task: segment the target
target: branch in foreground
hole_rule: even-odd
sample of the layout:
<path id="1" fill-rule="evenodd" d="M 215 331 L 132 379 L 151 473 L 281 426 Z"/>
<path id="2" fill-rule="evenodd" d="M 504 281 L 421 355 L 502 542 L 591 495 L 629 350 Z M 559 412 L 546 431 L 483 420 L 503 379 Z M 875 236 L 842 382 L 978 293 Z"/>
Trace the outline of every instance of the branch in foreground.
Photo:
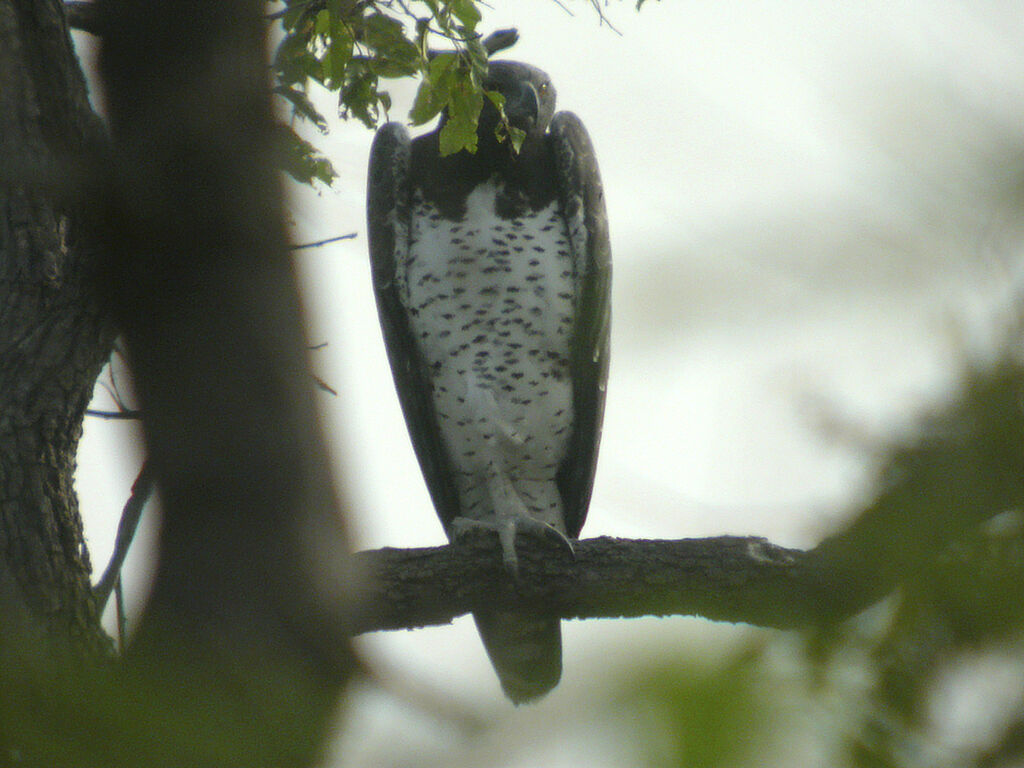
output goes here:
<path id="1" fill-rule="evenodd" d="M 577 541 L 575 560 L 560 550 L 544 546 L 520 547 L 520 578 L 514 581 L 503 569 L 501 555 L 493 537 L 473 536 L 456 546 L 415 549 L 384 549 L 362 552 L 356 556 L 371 585 L 355 626 L 356 633 L 450 623 L 453 618 L 480 608 L 524 608 L 533 614 L 572 618 L 609 618 L 697 614 L 711 619 L 785 628 L 804 625 L 832 614 L 831 593 L 821 578 L 812 552 L 783 548 L 761 538 L 725 537 L 673 540 L 631 540 L 602 537 Z M 847 605 L 851 613 L 872 600 L 865 593 Z"/>
<path id="2" fill-rule="evenodd" d="M 1024 508 L 1024 411 L 1024 371 L 1014 360 L 971 371 L 958 398 L 923 421 L 921 431 L 891 449 L 889 459 L 880 469 L 875 499 L 847 527 L 808 551 L 785 549 L 758 538 L 727 537 L 657 541 L 598 538 L 577 542 L 575 559 L 537 543 L 519 548 L 520 578 L 514 582 L 505 572 L 494 536 L 474 536 L 454 547 L 406 550 L 383 549 L 356 556 L 375 585 L 355 625 L 358 632 L 446 623 L 464 613 L 482 608 L 521 609 L 534 615 L 567 618 L 601 618 L 680 614 L 780 628 L 826 624 L 848 617 L 877 601 L 907 579 L 921 579 L 940 556 L 949 556 L 964 538 L 984 533 L 980 526 L 995 515 Z"/>

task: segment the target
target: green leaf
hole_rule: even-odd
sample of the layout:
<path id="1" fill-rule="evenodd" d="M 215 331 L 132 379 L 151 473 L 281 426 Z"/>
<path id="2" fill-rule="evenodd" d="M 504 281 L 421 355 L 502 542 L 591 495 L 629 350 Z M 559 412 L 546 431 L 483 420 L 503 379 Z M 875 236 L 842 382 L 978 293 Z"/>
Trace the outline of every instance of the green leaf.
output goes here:
<path id="1" fill-rule="evenodd" d="M 292 6 L 287 9 L 281 18 L 283 28 L 287 30 L 294 30 L 297 26 L 304 15 L 306 10 L 304 6 Z"/>
<path id="2" fill-rule="evenodd" d="M 380 77 L 389 78 L 409 77 L 415 75 L 420 69 L 421 62 L 418 50 L 414 44 L 406 39 L 398 42 L 395 46 L 385 53 L 378 53 L 370 63 L 371 70 Z"/>
<path id="3" fill-rule="evenodd" d="M 362 30 L 362 41 L 367 45 L 385 54 L 402 43 L 406 42 L 404 26 L 398 20 L 380 13 L 374 13 L 364 19 Z"/>
<path id="4" fill-rule="evenodd" d="M 448 156 L 464 149 L 472 153 L 477 150 L 477 138 L 475 126 L 447 120 L 441 130 L 439 136 L 439 150 L 441 156 Z"/>
<path id="5" fill-rule="evenodd" d="M 345 73 L 352 56 L 354 41 L 347 27 L 341 22 L 340 18 L 332 14 L 328 49 L 322 60 L 324 71 L 324 80 L 329 81 L 329 87 L 336 90 L 344 81 Z"/>
<path id="6" fill-rule="evenodd" d="M 466 40 L 465 47 L 465 53 L 471 68 L 471 72 L 475 82 L 478 84 L 484 83 L 488 71 L 489 61 L 489 57 L 486 50 L 483 46 L 479 37 Z"/>
<path id="7" fill-rule="evenodd" d="M 481 19 L 481 15 L 474 0 L 452 0 L 447 4 L 451 11 L 461 23 L 467 33 L 472 33 Z"/>
<path id="8" fill-rule="evenodd" d="M 280 125 L 279 144 L 282 169 L 298 182 L 310 185 L 317 181 L 329 186 L 338 175 L 329 160 L 320 155 L 314 146 L 297 135 L 289 126 Z"/>
<path id="9" fill-rule="evenodd" d="M 422 125 L 434 118 L 448 103 L 451 97 L 451 90 L 457 76 L 458 58 L 455 54 L 448 53 L 437 56 L 430 61 L 427 72 L 418 90 L 409 116 L 414 125 Z"/>
<path id="10" fill-rule="evenodd" d="M 437 115 L 443 105 L 437 106 L 434 89 L 429 79 L 424 78 L 419 85 L 413 104 L 410 110 L 409 117 L 413 125 L 423 125 Z"/>
<path id="11" fill-rule="evenodd" d="M 447 107 L 448 115 L 439 137 L 439 148 L 442 156 L 449 155 L 464 149 L 475 153 L 477 146 L 477 129 L 479 115 L 483 105 L 483 94 L 473 84 L 467 73 L 453 83 Z"/>
<path id="12" fill-rule="evenodd" d="M 758 651 L 751 655 L 743 654 L 716 667 L 700 659 L 663 659 L 646 669 L 633 671 L 620 696 L 613 697 L 609 704 L 616 712 L 632 712 L 641 735 L 638 744 L 647 754 L 646 765 L 659 767 L 759 765 L 754 759 L 769 739 L 776 721 L 776 709 L 773 705 L 771 681 L 766 675 Z"/>
<path id="13" fill-rule="evenodd" d="M 370 128 L 375 127 L 382 111 L 389 107 L 390 101 L 387 95 L 378 91 L 378 78 L 371 72 L 362 68 L 350 67 L 346 75 L 346 80 L 341 89 L 339 100 L 340 111 L 343 117 L 354 116 Z"/>
<path id="14" fill-rule="evenodd" d="M 369 64 L 370 70 L 379 77 L 392 78 L 412 76 L 419 71 L 422 58 L 417 43 L 407 37 L 404 25 L 396 19 L 380 13 L 373 13 L 365 18 L 359 30 L 359 41 L 372 49 L 374 54 Z"/>
<path id="15" fill-rule="evenodd" d="M 291 104 L 295 113 L 311 121 L 320 130 L 325 132 L 328 128 L 326 120 L 311 103 L 305 93 L 294 88 L 283 85 L 273 88 L 273 92 L 288 100 Z"/>
<path id="16" fill-rule="evenodd" d="M 523 143 L 526 137 L 526 132 L 523 130 L 512 126 L 508 126 L 507 131 L 507 138 L 512 144 L 513 149 L 516 154 L 520 152 Z"/>
<path id="17" fill-rule="evenodd" d="M 300 33 L 293 33 L 286 36 L 277 47 L 274 58 L 273 67 L 280 82 L 288 85 L 303 82 L 308 76 L 308 64 L 310 60 L 316 61 L 308 49 L 308 38 Z"/>
<path id="18" fill-rule="evenodd" d="M 418 53 L 421 63 L 427 62 L 429 58 L 429 46 L 430 20 L 426 18 L 419 18 L 416 22 L 416 44 Z"/>
<path id="19" fill-rule="evenodd" d="M 454 77 L 459 61 L 457 54 L 453 53 L 442 53 L 430 60 L 427 76 L 434 82 L 439 82 L 447 78 Z"/>
<path id="20" fill-rule="evenodd" d="M 505 97 L 501 92 L 492 90 L 484 90 L 483 93 L 492 103 L 500 114 L 504 114 L 503 109 L 504 111 Z"/>
<path id="21" fill-rule="evenodd" d="M 504 112 L 505 97 L 499 91 L 484 90 L 484 94 L 493 104 L 498 111 L 501 119 L 495 129 L 495 136 L 500 142 L 510 141 L 514 152 L 518 155 L 527 134 L 521 129 L 511 126 L 508 122 Z"/>
<path id="22" fill-rule="evenodd" d="M 331 17 L 329 11 L 325 9 L 318 11 L 316 16 L 314 28 L 315 33 L 319 35 L 327 35 L 330 29 L 330 23 Z"/>

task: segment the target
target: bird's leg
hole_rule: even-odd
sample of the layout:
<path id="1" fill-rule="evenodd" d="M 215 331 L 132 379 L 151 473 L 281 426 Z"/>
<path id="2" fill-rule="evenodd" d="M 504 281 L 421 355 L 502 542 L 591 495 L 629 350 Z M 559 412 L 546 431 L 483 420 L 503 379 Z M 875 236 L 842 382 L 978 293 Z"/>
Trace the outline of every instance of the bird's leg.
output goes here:
<path id="1" fill-rule="evenodd" d="M 516 461 L 517 452 L 525 443 L 522 436 L 511 423 L 504 418 L 491 390 L 471 379 L 467 385 L 467 400 L 475 412 L 482 416 L 481 423 L 487 426 L 484 437 L 488 458 L 484 476 L 493 511 L 493 519 L 483 520 L 460 517 L 453 520 L 450 526 L 450 537 L 456 538 L 467 530 L 483 528 L 497 533 L 501 546 L 505 568 L 513 577 L 518 577 L 518 560 L 515 546 L 517 534 L 526 533 L 551 541 L 567 550 L 575 558 L 573 546 L 565 534 L 555 526 L 534 518 L 516 490 L 506 469 L 509 464 Z"/>
<path id="2" fill-rule="evenodd" d="M 507 475 L 493 463 L 488 467 L 486 480 L 494 511 L 493 519 L 481 520 L 461 516 L 453 519 L 449 527 L 449 537 L 456 541 L 469 530 L 486 530 L 497 534 L 502 548 L 503 563 L 511 576 L 518 578 L 518 559 L 516 551 L 516 537 L 523 532 L 547 540 L 567 550 L 570 556 L 575 557 L 574 547 L 565 534 L 553 525 L 537 519 L 531 515 L 515 490 Z"/>
<path id="3" fill-rule="evenodd" d="M 514 576 L 518 576 L 518 562 L 515 548 L 516 538 L 520 533 L 528 533 L 551 541 L 566 548 L 571 556 L 575 556 L 573 546 L 567 537 L 553 525 L 539 520 L 532 516 L 514 488 L 508 476 L 497 462 L 491 464 L 487 479 L 489 492 L 494 506 L 495 520 L 503 554 L 503 560 L 508 571 Z"/>

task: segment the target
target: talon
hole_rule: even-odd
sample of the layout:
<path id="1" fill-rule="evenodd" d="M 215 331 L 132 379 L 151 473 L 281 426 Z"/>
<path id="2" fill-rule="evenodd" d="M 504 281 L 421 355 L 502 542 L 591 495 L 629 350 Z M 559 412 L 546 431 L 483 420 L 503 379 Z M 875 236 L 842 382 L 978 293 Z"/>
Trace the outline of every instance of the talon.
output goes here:
<path id="1" fill-rule="evenodd" d="M 575 560 L 576 558 L 574 546 L 569 538 L 555 527 L 550 525 L 546 525 L 545 536 L 549 539 L 565 548 L 572 559 Z"/>

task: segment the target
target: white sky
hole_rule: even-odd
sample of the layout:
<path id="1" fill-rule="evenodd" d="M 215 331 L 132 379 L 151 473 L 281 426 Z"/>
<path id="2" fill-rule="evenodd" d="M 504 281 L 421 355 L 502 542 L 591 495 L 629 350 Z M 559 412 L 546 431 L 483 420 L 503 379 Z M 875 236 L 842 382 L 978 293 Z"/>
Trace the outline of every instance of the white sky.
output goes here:
<path id="1" fill-rule="evenodd" d="M 606 8 L 621 36 L 600 25 L 585 2 L 569 3 L 574 19 L 550 0 L 494 0 L 482 30 L 518 26 L 522 39 L 506 56 L 531 62 L 552 74 L 562 107 L 582 116 L 596 147 L 605 183 L 615 260 L 613 359 L 601 460 L 585 536 L 692 537 L 729 533 L 762 535 L 784 545 L 809 546 L 842 521 L 865 491 L 870 445 L 950 386 L 951 366 L 990 337 L 991 319 L 1007 302 L 1021 240 L 1022 220 L 1006 193 L 1021 184 L 1020 126 L 1024 124 L 1024 2 L 864 1 L 860 3 L 650 0 L 639 15 L 626 2 Z M 357 240 L 301 253 L 313 342 L 330 342 L 315 358 L 317 373 L 341 394 L 322 397 L 323 420 L 344 480 L 359 548 L 435 545 L 445 541 L 413 457 L 387 367 L 370 287 L 364 223 L 365 170 L 371 134 L 359 125 L 333 121 L 330 135 L 315 138 L 342 174 L 333 189 L 291 189 L 296 242 L 358 231 Z M 563 683 L 542 703 L 509 714 L 470 620 L 445 628 L 374 635 L 361 640 L 371 657 L 475 708 L 508 716 L 509 728 L 534 728 L 542 744 L 498 764 L 491 751 L 463 757 L 465 764 L 624 765 L 628 758 L 554 728 L 601 676 L 649 647 L 723 651 L 742 641 L 746 631 L 680 617 L 666 620 L 565 622 Z M 438 759 L 456 749 L 457 736 L 381 693 L 358 697 L 341 765 L 366 766 Z M 87 424 L 77 483 L 95 568 L 101 571 L 112 546 L 114 526 L 139 462 L 124 440 L 131 427 L 92 419 Z M 129 563 L 129 595 L 140 595 L 148 556 L 144 534 Z M 398 83 L 393 119 L 403 119 L 416 85 Z"/>

